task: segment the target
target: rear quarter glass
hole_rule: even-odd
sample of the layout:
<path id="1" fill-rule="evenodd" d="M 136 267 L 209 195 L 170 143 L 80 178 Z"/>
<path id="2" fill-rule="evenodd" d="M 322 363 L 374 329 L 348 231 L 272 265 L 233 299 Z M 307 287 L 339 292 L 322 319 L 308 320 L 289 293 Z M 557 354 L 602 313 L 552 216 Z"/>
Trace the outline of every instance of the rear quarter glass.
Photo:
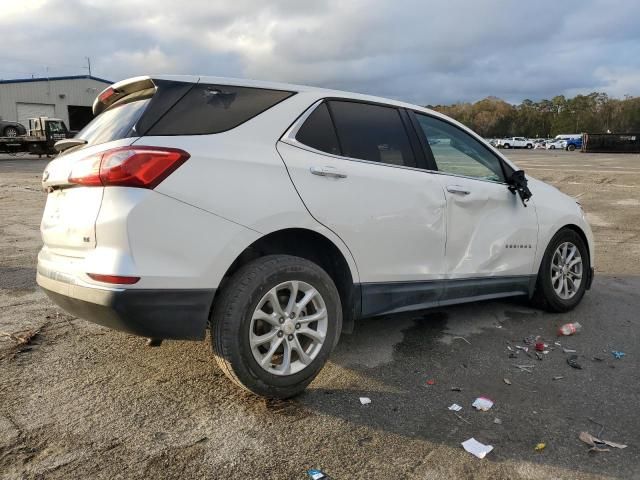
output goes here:
<path id="1" fill-rule="evenodd" d="M 233 86 L 205 84 L 197 84 L 183 97 L 144 134 L 149 136 L 214 134 L 230 130 L 258 115 L 294 94 L 294 92 L 268 89 Z"/>

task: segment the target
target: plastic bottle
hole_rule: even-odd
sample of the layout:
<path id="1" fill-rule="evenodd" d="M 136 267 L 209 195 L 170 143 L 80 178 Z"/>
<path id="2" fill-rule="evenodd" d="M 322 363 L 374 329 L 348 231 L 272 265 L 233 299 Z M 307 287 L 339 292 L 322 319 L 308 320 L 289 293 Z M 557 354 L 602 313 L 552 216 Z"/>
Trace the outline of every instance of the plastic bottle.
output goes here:
<path id="1" fill-rule="evenodd" d="M 569 336 L 581 331 L 582 327 L 580 323 L 576 322 L 574 323 L 568 323 L 564 325 L 561 326 L 558 331 L 558 335 L 561 336 Z"/>

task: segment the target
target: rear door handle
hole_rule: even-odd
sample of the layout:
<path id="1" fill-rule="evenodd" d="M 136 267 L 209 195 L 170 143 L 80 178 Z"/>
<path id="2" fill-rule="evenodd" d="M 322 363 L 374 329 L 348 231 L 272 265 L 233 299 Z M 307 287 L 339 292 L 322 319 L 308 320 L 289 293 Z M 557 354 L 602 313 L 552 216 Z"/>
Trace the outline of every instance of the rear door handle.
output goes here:
<path id="1" fill-rule="evenodd" d="M 446 187 L 447 191 L 450 193 L 458 194 L 463 195 L 469 195 L 471 192 L 467 189 L 463 187 L 456 185 L 451 185 Z"/>
<path id="2" fill-rule="evenodd" d="M 320 176 L 336 178 L 346 178 L 347 174 L 333 167 L 329 166 L 318 167 L 314 166 L 310 168 L 312 174 Z"/>

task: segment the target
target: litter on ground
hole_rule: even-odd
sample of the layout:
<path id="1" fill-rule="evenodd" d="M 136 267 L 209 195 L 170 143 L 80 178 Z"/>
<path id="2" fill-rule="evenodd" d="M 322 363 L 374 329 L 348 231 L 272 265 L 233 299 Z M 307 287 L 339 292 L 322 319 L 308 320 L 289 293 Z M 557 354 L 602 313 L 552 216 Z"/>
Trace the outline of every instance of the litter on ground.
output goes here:
<path id="1" fill-rule="evenodd" d="M 538 443 L 534 448 L 535 451 L 541 451 L 545 449 L 546 448 L 546 444 L 544 443 Z"/>
<path id="2" fill-rule="evenodd" d="M 456 411 L 456 412 L 461 410 L 462 408 L 463 407 L 455 403 L 448 407 L 448 409 L 452 411 Z"/>
<path id="3" fill-rule="evenodd" d="M 580 432 L 579 439 L 593 448 L 600 449 L 600 451 L 607 451 L 602 449 L 598 444 L 620 449 L 623 449 L 627 447 L 627 445 L 609 441 L 607 440 L 602 440 L 597 438 L 593 436 L 587 432 Z"/>
<path id="4" fill-rule="evenodd" d="M 571 356 L 567 358 L 567 363 L 573 368 L 578 369 L 582 369 L 582 367 L 578 362 L 578 356 L 576 355 L 571 355 Z"/>
<path id="5" fill-rule="evenodd" d="M 366 405 L 372 403 L 371 399 L 367 397 L 361 397 L 359 398 L 361 405 Z"/>
<path id="6" fill-rule="evenodd" d="M 472 407 L 476 408 L 478 410 L 484 411 L 488 411 L 493 406 L 494 402 L 488 398 L 484 397 L 479 397 L 472 403 Z"/>
<path id="7" fill-rule="evenodd" d="M 455 416 L 459 419 L 470 425 L 471 425 L 471 422 L 470 422 L 466 419 L 461 416 L 457 413 L 454 413 Z"/>
<path id="8" fill-rule="evenodd" d="M 529 373 L 533 373 L 531 369 L 535 367 L 535 365 L 513 365 L 517 368 L 523 371 L 525 371 Z"/>
<path id="9" fill-rule="evenodd" d="M 314 469 L 308 469 L 307 472 L 308 478 L 312 480 L 330 480 L 330 478 L 327 474 L 320 470 Z"/>
<path id="10" fill-rule="evenodd" d="M 472 454 L 478 458 L 483 459 L 487 454 L 493 450 L 493 446 L 489 445 L 485 445 L 472 438 L 462 442 L 463 448 L 468 452 Z"/>
<path id="11" fill-rule="evenodd" d="M 561 326 L 558 331 L 558 336 L 567 336 L 572 335 L 581 331 L 582 327 L 580 323 L 576 322 L 574 323 L 568 323 Z"/>
<path id="12" fill-rule="evenodd" d="M 504 383 L 508 385 L 511 385 L 511 381 L 509 379 L 505 378 L 503 378 Z"/>
<path id="13" fill-rule="evenodd" d="M 620 359 L 625 356 L 625 353 L 621 351 L 611 351 L 611 352 L 615 359 Z"/>
<path id="14" fill-rule="evenodd" d="M 502 420 L 501 419 L 496 417 L 493 422 L 495 424 L 500 424 L 498 425 L 502 424 Z"/>
<path id="15" fill-rule="evenodd" d="M 576 350 L 574 349 L 563 348 L 563 352 L 566 353 L 576 353 Z"/>

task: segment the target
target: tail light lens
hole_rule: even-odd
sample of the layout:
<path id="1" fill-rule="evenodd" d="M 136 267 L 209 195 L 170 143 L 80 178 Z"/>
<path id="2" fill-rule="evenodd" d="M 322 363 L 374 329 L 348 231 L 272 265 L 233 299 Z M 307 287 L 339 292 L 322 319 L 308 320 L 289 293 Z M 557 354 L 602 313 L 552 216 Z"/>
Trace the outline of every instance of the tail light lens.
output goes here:
<path id="1" fill-rule="evenodd" d="M 75 163 L 68 179 L 70 183 L 88 186 L 122 186 L 153 189 L 188 159 L 190 155 L 182 150 L 170 148 L 141 146 L 139 147 L 125 147 L 108 150 L 100 154 L 83 159 Z"/>

